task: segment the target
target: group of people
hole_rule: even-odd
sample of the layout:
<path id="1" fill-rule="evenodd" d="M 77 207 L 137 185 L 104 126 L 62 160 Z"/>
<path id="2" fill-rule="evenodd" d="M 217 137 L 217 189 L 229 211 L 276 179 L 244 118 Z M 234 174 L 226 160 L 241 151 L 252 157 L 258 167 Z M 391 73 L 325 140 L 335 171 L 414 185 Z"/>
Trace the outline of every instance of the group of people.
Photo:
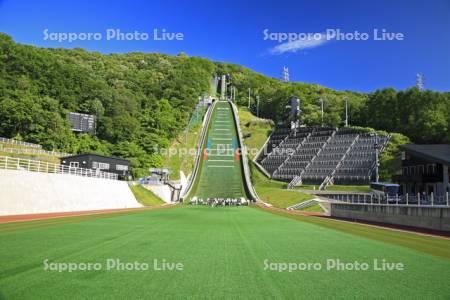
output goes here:
<path id="1" fill-rule="evenodd" d="M 248 199 L 242 198 L 210 198 L 202 199 L 204 198 L 192 197 L 190 201 L 191 206 L 192 205 L 208 205 L 213 207 L 218 206 L 239 206 L 248 205 L 249 203 Z"/>

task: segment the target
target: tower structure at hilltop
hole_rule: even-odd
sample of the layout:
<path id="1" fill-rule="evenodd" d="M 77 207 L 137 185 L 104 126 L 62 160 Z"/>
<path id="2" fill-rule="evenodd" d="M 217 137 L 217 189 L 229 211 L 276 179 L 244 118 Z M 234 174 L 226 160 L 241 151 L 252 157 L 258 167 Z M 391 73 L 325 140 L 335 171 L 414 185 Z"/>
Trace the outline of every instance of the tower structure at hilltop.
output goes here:
<path id="1" fill-rule="evenodd" d="M 420 90 L 424 90 L 424 78 L 423 74 L 417 73 L 416 76 L 416 87 Z"/>
<path id="2" fill-rule="evenodd" d="M 285 82 L 289 82 L 289 71 L 288 67 L 284 66 L 283 65 L 282 80 Z"/>
<path id="3" fill-rule="evenodd" d="M 222 75 L 219 80 L 220 94 L 220 98 L 221 100 L 225 100 L 227 95 L 227 77 L 226 75 Z"/>

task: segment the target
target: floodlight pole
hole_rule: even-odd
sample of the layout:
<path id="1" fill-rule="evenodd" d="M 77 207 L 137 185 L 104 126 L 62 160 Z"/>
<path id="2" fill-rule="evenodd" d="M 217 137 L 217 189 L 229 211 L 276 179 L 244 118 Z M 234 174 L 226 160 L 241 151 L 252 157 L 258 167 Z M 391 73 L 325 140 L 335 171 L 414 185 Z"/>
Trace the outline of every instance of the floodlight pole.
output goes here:
<path id="1" fill-rule="evenodd" d="M 259 95 L 255 98 L 257 98 L 257 116 L 259 119 L 259 105 L 260 101 L 259 103 L 260 100 Z"/>
<path id="2" fill-rule="evenodd" d="M 375 152 L 376 158 L 376 182 L 379 182 L 379 158 L 378 147 L 377 147 Z"/>
<path id="3" fill-rule="evenodd" d="M 374 144 L 375 150 L 375 169 L 375 177 L 377 184 L 379 181 L 379 150 L 378 139 L 378 135 L 375 131 L 375 146 Z"/>
<path id="4" fill-rule="evenodd" d="M 324 102 L 322 97 L 320 98 L 321 104 L 321 126 L 324 127 Z"/>
<path id="5" fill-rule="evenodd" d="M 345 125 L 347 128 L 348 124 L 348 99 L 349 98 L 345 97 Z"/>

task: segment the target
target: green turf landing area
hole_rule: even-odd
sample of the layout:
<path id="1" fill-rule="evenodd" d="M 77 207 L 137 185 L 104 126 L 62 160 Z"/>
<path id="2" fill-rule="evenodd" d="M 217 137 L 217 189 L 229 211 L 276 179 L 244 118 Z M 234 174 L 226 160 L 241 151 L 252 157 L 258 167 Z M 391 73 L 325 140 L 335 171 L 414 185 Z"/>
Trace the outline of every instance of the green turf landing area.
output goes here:
<path id="1" fill-rule="evenodd" d="M 78 222 L 37 227 L 50 221 L 33 222 L 35 228 L 16 224 L 0 225 L 0 298 L 11 299 L 102 299 L 111 298 L 130 299 L 141 298 L 162 299 L 199 298 L 208 299 L 223 298 L 260 299 L 289 298 L 366 298 L 398 298 L 445 299 L 450 295 L 450 260 L 441 258 L 402 247 L 295 220 L 249 207 L 227 207 L 215 208 L 195 206 L 185 206 L 174 208 L 148 211 L 86 220 Z M 128 262 L 151 262 L 155 259 L 184 263 L 184 271 L 96 271 L 67 273 L 47 272 L 43 270 L 43 262 L 46 258 L 58 262 L 102 262 L 109 258 L 116 258 Z M 264 271 L 264 259 L 274 262 L 325 262 L 329 257 L 347 261 L 372 262 L 374 258 L 404 263 L 406 271 L 308 271 L 286 272 Z M 411 235 L 405 234 L 406 241 Z"/>

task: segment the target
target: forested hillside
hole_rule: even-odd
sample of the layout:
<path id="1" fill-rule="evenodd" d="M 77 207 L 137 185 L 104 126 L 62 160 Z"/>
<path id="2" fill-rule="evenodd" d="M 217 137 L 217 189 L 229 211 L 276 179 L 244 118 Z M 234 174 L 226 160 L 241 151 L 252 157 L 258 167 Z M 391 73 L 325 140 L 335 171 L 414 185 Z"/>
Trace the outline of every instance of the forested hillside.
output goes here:
<path id="1" fill-rule="evenodd" d="M 256 95 L 260 96 L 260 116 L 278 121 L 283 120 L 283 114 L 288 99 L 294 94 L 301 99 L 301 122 L 308 125 L 321 125 L 320 97 L 324 100 L 324 122 L 326 126 L 338 127 L 343 126 L 345 117 L 345 97 L 348 101 L 349 125 L 369 127 L 390 132 L 397 132 L 407 136 L 415 143 L 450 143 L 450 92 L 443 93 L 427 90 L 421 91 L 416 88 L 412 88 L 402 91 L 397 91 L 391 88 L 382 89 L 369 94 L 365 94 L 348 91 L 335 91 L 319 85 L 293 82 L 286 83 L 279 80 L 263 76 L 237 65 L 227 64 L 218 64 L 219 71 L 231 75 L 233 84 L 237 86 L 237 99 L 243 106 L 248 104 L 248 88 L 251 87 L 251 109 L 256 114 Z"/>
<path id="2" fill-rule="evenodd" d="M 153 147 L 165 147 L 184 127 L 200 95 L 209 89 L 211 75 L 214 71 L 214 64 L 208 60 L 180 55 L 175 57 L 161 54 L 149 54 L 137 53 L 104 55 L 79 49 L 70 50 L 60 49 L 46 49 L 16 44 L 9 36 L 0 33 L 0 136 L 11 137 L 41 144 L 48 149 L 56 149 L 71 153 L 93 152 L 131 158 L 136 176 L 146 174 L 148 167 L 161 165 L 162 157 L 154 152 Z M 95 114 L 98 118 L 97 138 L 87 134 L 76 135 L 70 131 L 66 116 L 69 111 Z"/>
<path id="3" fill-rule="evenodd" d="M 319 99 L 323 97 L 325 104 L 325 124 L 331 126 L 342 126 L 344 115 L 344 97 L 348 98 L 349 106 L 350 124 L 406 134 L 413 142 L 436 143 L 450 142 L 449 130 L 450 116 L 450 94 L 412 89 L 399 92 L 387 89 L 368 94 L 335 91 L 315 84 L 297 83 L 284 83 L 277 79 L 267 77 L 240 66 L 223 63 L 215 63 L 205 59 L 185 55 L 171 56 L 163 54 L 130 53 L 105 55 L 80 49 L 47 49 L 17 44 L 9 36 L 0 33 L 0 136 L 19 139 L 41 144 L 46 148 L 72 153 L 96 152 L 102 154 L 119 156 L 131 159 L 135 175 L 140 176 L 146 174 L 149 167 L 162 165 L 162 156 L 154 152 L 155 147 L 166 147 L 185 127 L 199 96 L 210 91 L 210 79 L 213 74 L 230 74 L 232 83 L 237 89 L 237 102 L 246 106 L 249 86 L 252 94 L 252 111 L 256 113 L 255 96 L 260 95 L 260 117 L 282 120 L 287 99 L 294 94 L 301 98 L 302 122 L 308 125 L 317 125 L 321 123 L 320 104 Z M 96 137 L 86 134 L 76 135 L 70 131 L 66 116 L 71 111 L 94 114 L 99 118 Z"/>

